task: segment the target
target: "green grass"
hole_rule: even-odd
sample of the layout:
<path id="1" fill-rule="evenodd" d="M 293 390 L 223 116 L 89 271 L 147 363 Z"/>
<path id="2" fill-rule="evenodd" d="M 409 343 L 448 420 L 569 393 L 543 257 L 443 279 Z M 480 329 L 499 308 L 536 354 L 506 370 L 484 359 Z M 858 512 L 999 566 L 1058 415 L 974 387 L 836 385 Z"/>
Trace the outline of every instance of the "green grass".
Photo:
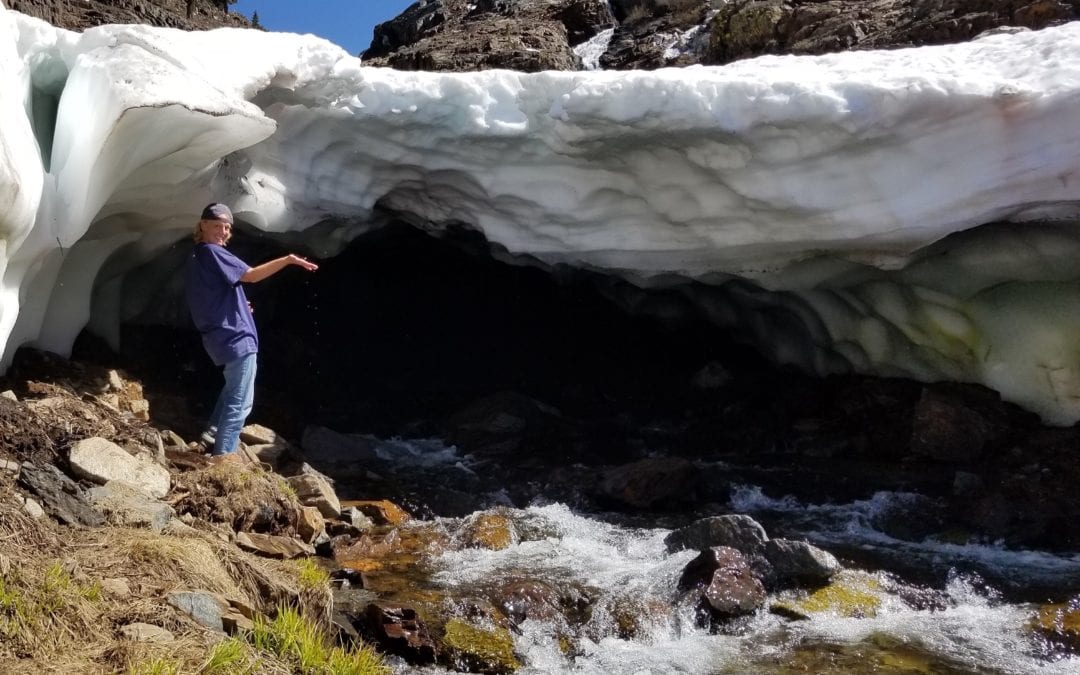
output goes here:
<path id="1" fill-rule="evenodd" d="M 128 669 L 128 675 L 179 675 L 181 671 L 181 665 L 167 658 L 157 657 L 135 664 L 130 665 Z"/>
<path id="2" fill-rule="evenodd" d="M 303 558 L 297 561 L 298 573 L 298 578 L 301 586 L 306 589 L 319 588 L 330 582 L 330 574 L 316 562 L 309 558 Z"/>
<path id="3" fill-rule="evenodd" d="M 257 619 L 249 639 L 256 648 L 286 661 L 293 667 L 295 672 L 305 675 L 387 675 L 390 671 L 378 654 L 368 646 L 346 650 L 339 647 L 330 647 L 328 639 L 312 622 L 307 620 L 293 607 L 281 607 L 273 620 Z"/>
<path id="4" fill-rule="evenodd" d="M 242 640 L 234 637 L 221 641 L 214 646 L 207 661 L 199 671 L 200 675 L 253 675 L 259 671 L 259 661 L 248 644 Z"/>

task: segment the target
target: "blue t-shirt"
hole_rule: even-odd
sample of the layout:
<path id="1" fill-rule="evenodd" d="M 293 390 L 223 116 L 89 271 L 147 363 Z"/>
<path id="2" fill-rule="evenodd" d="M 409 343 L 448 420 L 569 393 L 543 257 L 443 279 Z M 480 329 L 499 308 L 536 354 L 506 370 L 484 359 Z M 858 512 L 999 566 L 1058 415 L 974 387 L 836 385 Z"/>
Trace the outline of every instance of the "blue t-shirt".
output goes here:
<path id="1" fill-rule="evenodd" d="M 223 247 L 215 244 L 199 243 L 194 248 L 186 266 L 186 292 L 189 308 L 196 327 L 201 334 L 204 347 L 214 363 L 221 366 L 241 357 L 258 351 L 258 338 L 253 317 L 240 280 L 250 267 Z"/>

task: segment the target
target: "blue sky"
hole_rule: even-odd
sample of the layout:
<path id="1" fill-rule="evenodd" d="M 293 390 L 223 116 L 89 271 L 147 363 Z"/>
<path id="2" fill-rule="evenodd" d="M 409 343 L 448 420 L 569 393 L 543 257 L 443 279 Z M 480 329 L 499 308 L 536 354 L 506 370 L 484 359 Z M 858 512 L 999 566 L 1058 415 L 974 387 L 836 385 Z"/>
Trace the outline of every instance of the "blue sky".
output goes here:
<path id="1" fill-rule="evenodd" d="M 258 12 L 260 22 L 267 30 L 303 33 L 313 33 L 339 44 L 353 55 L 357 55 L 370 46 L 374 26 L 397 15 L 416 0 L 239 0 L 229 8 L 250 18 L 253 12 Z"/>

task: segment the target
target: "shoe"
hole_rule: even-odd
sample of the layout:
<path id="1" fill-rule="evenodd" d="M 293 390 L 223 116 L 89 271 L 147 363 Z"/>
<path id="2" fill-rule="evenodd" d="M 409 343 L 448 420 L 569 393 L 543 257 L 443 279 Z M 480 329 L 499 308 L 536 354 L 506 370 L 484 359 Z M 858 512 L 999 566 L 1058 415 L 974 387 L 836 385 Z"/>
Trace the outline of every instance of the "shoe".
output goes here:
<path id="1" fill-rule="evenodd" d="M 208 459 L 209 463 L 216 465 L 221 464 L 246 464 L 248 459 L 239 452 L 234 450 L 234 452 L 217 455 L 211 455 Z"/>
<path id="2" fill-rule="evenodd" d="M 216 440 L 215 433 L 210 430 L 206 430 L 201 433 L 199 438 L 199 442 L 207 447 L 212 448 L 215 444 Z"/>

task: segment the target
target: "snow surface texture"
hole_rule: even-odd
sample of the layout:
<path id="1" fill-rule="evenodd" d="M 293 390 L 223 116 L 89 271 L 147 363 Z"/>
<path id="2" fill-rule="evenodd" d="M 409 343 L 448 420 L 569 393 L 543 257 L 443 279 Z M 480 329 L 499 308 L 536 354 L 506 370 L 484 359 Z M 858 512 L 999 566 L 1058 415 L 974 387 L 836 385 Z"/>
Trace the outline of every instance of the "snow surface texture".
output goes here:
<path id="1" fill-rule="evenodd" d="M 662 313 L 697 312 L 739 332 L 775 359 L 821 373 L 851 370 L 882 375 L 981 382 L 1057 424 L 1080 420 L 1080 167 L 1080 25 L 985 38 L 956 46 L 805 57 L 766 57 L 723 66 L 638 72 L 438 74 L 367 68 L 335 46 L 318 38 L 229 28 L 197 34 L 142 26 L 103 26 L 78 35 L 0 8 L 0 340 L 6 362 L 22 342 L 65 353 L 84 324 L 109 335 L 133 291 L 121 291 L 123 275 L 187 236 L 202 205 L 214 199 L 229 202 L 242 220 L 283 237 L 309 227 L 304 242 L 327 255 L 376 223 L 374 207 L 434 232 L 461 223 L 483 232 L 499 255 L 540 265 L 567 264 L 601 270 L 664 294 L 644 295 L 612 283 L 612 296 L 632 309 Z"/>

